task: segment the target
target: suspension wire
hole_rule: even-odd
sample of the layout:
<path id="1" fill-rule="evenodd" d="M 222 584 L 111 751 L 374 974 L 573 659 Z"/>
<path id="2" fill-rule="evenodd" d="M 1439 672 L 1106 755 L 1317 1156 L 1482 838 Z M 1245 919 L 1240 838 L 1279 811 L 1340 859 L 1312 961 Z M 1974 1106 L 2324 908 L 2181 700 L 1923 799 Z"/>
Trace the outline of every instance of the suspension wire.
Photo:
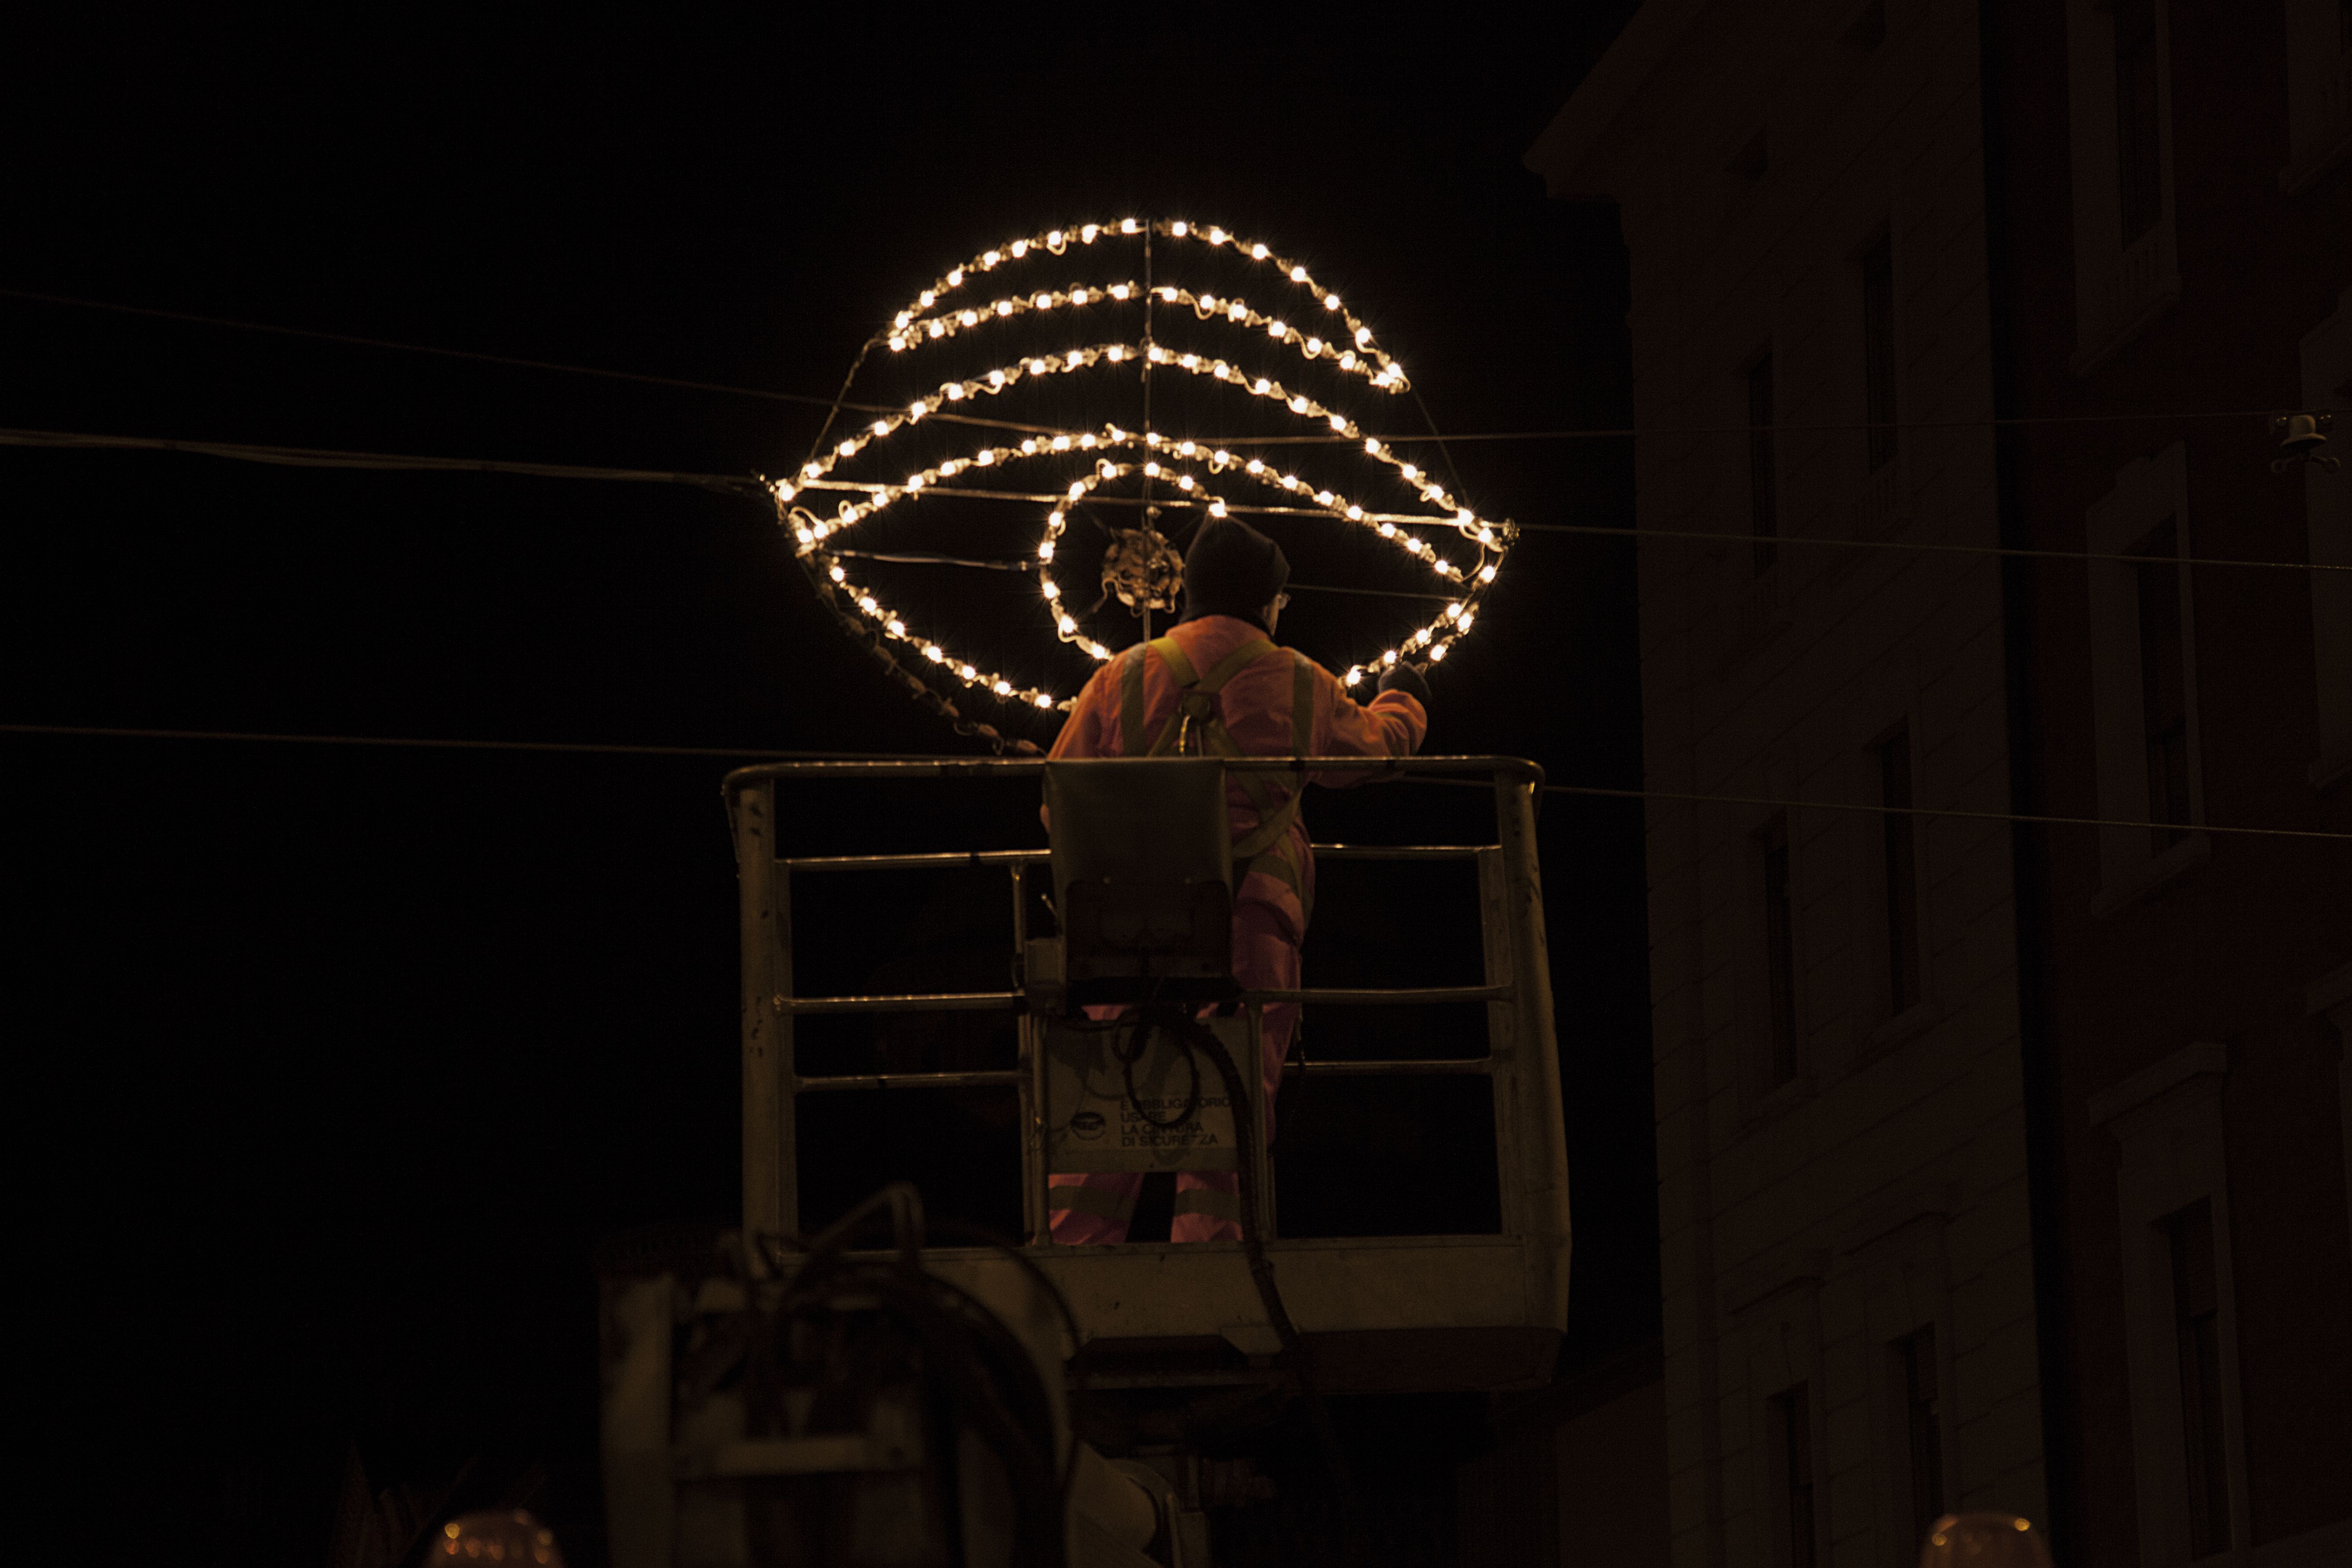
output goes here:
<path id="1" fill-rule="evenodd" d="M 0 296 L 38 302 L 393 352 L 801 405 L 887 415 L 905 412 L 896 405 L 846 404 L 822 396 L 443 347 L 79 298 L 0 286 Z M 941 421 L 1041 433 L 1045 427 L 940 412 L 929 416 Z"/>
<path id="2" fill-rule="evenodd" d="M 279 466 L 383 471 L 483 472 L 544 478 L 678 484 L 773 502 L 768 481 L 759 476 L 632 469 L 478 458 L 457 458 L 0 427 L 0 445 L 57 449 L 152 449 Z M 2352 572 L 2352 564 L 2073 552 L 1939 542 L 1779 536 L 1773 544 L 2074 561 L 2213 567 L 2235 566 L 2303 572 Z M 1753 534 L 1580 524 L 1515 523 L 1519 531 L 1638 539 L 1643 537 L 1752 544 Z M 1061 494 L 944 487 L 928 487 L 923 495 L 1056 504 L 1067 499 Z M 1317 509 L 1228 502 L 1228 511 L 1262 515 L 1325 518 L 1330 514 Z M 1412 513 L 1366 513 L 1367 518 L 1412 525 L 1451 527 L 1447 521 Z M 799 487 L 869 493 L 895 487 L 824 479 Z M 1136 499 L 1097 494 L 1089 499 L 1098 505 L 1142 506 Z M 1158 504 L 1192 510 L 1206 503 L 1167 498 Z"/>
<path id="3" fill-rule="evenodd" d="M 851 403 L 834 398 L 422 344 L 113 302 L 0 286 L 0 297 L 388 351 L 740 396 L 884 416 L 904 413 L 899 405 Z M 1461 442 L 1560 440 L 1749 433 L 1846 432 L 1891 427 L 1899 430 L 1953 429 L 2184 420 L 2273 419 L 2281 409 L 2016 416 L 1947 421 L 1907 421 L 1758 426 L 1614 427 L 1447 434 L 1431 432 L 1378 437 L 1385 444 Z M 1211 445 L 1239 446 L 1354 444 L 1354 438 L 1322 434 L 1277 437 L 1233 437 L 1203 441 Z M 1050 427 L 939 411 L 927 416 L 935 420 L 1043 434 L 1065 433 Z M 1149 317 L 1150 295 L 1143 300 Z"/>
<path id="4" fill-rule="evenodd" d="M 604 743 L 330 735 L 0 722 L 0 734 L 55 737 L 236 742 L 590 755 L 640 755 L 731 759 L 970 763 L 971 757 L 960 754 L 872 752 Z M 1929 806 L 1899 807 L 1836 802 L 1587 785 L 1546 784 L 1544 793 L 1600 798 L 1724 805 L 2067 826 L 2171 831 L 2352 843 L 2352 832 L 2274 828 L 1999 812 Z M 1475 781 L 1408 777 L 1390 782 L 1486 788 Z"/>
<path id="5" fill-rule="evenodd" d="M 63 449 L 146 449 L 175 452 L 287 467 L 394 471 L 482 472 L 574 479 L 681 484 L 732 494 L 770 499 L 766 483 L 756 476 L 708 474 L 477 458 L 458 458 L 0 427 L 0 445 Z"/>

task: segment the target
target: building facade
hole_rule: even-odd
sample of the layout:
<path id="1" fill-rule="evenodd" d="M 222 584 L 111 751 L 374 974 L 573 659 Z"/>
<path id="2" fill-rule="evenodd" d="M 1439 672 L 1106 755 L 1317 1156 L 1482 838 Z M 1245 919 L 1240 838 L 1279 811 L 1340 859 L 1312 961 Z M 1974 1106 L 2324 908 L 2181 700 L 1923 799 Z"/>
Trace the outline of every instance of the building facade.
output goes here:
<path id="1" fill-rule="evenodd" d="M 2218 9 L 2136 1 L 1821 0 L 1759 7 L 1648 0 L 1528 156 L 1556 195 L 1614 201 L 1631 259 L 1635 395 L 1646 786 L 1647 815 L 1672 1559 L 1678 1566 L 1908 1563 L 1939 1512 L 2000 1509 L 2049 1523 L 2064 1563 L 2352 1561 L 2344 1369 L 2352 1287 L 2342 1014 L 2352 993 L 2352 844 L 2223 835 L 2221 825 L 2352 832 L 2352 575 L 2181 566 L 2182 558 L 2352 563 L 2342 475 L 2305 463 L 2273 475 L 2278 437 L 2246 411 L 2347 405 L 2346 62 L 2352 16 L 2336 0 Z M 2118 557 L 2089 563 L 1991 554 L 2002 545 Z M 2088 817 L 2133 826 L 2032 826 L 2018 816 Z"/>

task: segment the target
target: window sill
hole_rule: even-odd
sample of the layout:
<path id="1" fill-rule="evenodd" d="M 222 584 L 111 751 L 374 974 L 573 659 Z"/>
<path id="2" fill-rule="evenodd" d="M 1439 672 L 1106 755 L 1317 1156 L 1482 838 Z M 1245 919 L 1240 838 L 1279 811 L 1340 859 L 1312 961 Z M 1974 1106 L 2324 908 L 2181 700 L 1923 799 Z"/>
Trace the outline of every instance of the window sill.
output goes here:
<path id="1" fill-rule="evenodd" d="M 1765 1091 L 1748 1102 L 1742 1109 L 1738 1130 L 1742 1135 L 1768 1121 L 1777 1120 L 1812 1096 L 1816 1089 L 1812 1074 L 1801 1072 L 1797 1076 Z"/>
<path id="2" fill-rule="evenodd" d="M 2149 858 L 2093 897 L 2091 910 L 2099 919 L 2107 919 L 2153 897 L 2210 859 L 2210 838 L 2202 829 L 2192 829 L 2185 839 L 2162 853 Z"/>
<path id="3" fill-rule="evenodd" d="M 1901 1013 L 1881 1022 L 1864 1037 L 1856 1065 L 1874 1060 L 1890 1053 L 1897 1047 L 1928 1031 L 1941 1018 L 1941 1010 L 1935 998 L 1929 997 L 1921 1000 Z"/>

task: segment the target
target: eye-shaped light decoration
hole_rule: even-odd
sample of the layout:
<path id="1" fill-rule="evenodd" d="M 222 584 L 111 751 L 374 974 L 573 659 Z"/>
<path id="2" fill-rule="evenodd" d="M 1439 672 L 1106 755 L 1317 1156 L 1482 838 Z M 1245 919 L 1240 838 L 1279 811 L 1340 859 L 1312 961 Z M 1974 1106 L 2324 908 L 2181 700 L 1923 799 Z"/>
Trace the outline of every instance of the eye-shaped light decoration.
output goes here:
<path id="1" fill-rule="evenodd" d="M 1051 656 L 1024 658 L 1019 674 L 961 649 L 978 637 L 910 621 L 852 573 L 877 521 L 909 519 L 931 497 L 980 505 L 1034 504 L 1045 512 L 1034 546 L 1039 626 L 1094 662 L 1114 656 L 1055 574 L 1056 553 L 1081 504 L 1145 491 L 1160 512 L 1216 518 L 1244 512 L 1276 538 L 1303 529 L 1360 529 L 1430 574 L 1427 619 L 1386 636 L 1366 629 L 1342 676 L 1350 688 L 1394 665 L 1438 662 L 1470 631 L 1517 532 L 1509 522 L 1485 520 L 1427 471 L 1325 400 L 1408 391 L 1406 374 L 1339 295 L 1270 246 L 1184 220 L 1131 218 L 1057 227 L 1011 239 L 948 271 L 900 310 L 861 353 L 850 387 L 875 363 L 919 388 L 888 411 L 829 427 L 797 473 L 772 487 L 798 557 L 834 608 L 963 729 L 1006 749 L 1034 751 L 1034 744 L 966 716 L 932 689 L 954 686 L 1002 710 L 1051 721 L 1083 679 L 1083 665 L 1056 671 Z M 1310 479 L 1279 458 L 1283 447 L 1206 441 L 1152 428 L 1140 391 L 1153 376 L 1221 388 L 1259 411 L 1273 410 L 1358 461 L 1349 490 Z M 1066 377 L 1106 415 L 1098 424 L 1017 423 Z M 1213 250 L 1238 260 L 1248 288 L 1231 291 L 1173 279 Z M 937 428 L 974 435 L 978 444 L 909 440 L 907 434 L 939 415 Z M 933 381 L 919 367 L 959 344 L 961 374 Z M 1153 323 L 1187 322 L 1183 348 L 1154 338 Z M 1132 587 L 1106 579 L 1105 591 L 1134 605 Z M 1113 567 L 1134 549 L 1114 530 Z"/>

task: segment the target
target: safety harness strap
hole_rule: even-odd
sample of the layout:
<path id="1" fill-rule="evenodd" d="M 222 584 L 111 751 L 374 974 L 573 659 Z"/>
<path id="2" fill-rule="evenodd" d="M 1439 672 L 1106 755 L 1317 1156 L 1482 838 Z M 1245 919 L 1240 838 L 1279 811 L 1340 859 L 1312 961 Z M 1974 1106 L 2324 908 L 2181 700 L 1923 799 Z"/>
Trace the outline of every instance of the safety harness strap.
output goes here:
<path id="1" fill-rule="evenodd" d="M 1161 756 L 1175 749 L 1188 722 L 1198 729 L 1203 750 L 1227 758 L 1244 755 L 1223 721 L 1214 698 L 1234 675 L 1276 649 L 1267 638 L 1255 637 L 1238 646 L 1202 676 L 1174 638 L 1162 637 L 1130 651 L 1122 668 L 1122 752 L 1129 756 Z M 1237 878 L 1261 871 L 1288 885 L 1306 905 L 1307 899 L 1304 875 L 1288 834 L 1301 805 L 1299 786 L 1283 794 L 1261 773 L 1246 773 L 1234 775 L 1257 812 L 1258 824 L 1232 847 Z M 1299 759 L 1311 754 L 1314 736 L 1315 667 L 1303 654 L 1293 651 L 1292 754 Z M 1144 682 L 1147 651 L 1159 654 L 1179 688 L 1178 707 L 1147 744 L 1144 737 L 1146 707 Z"/>

